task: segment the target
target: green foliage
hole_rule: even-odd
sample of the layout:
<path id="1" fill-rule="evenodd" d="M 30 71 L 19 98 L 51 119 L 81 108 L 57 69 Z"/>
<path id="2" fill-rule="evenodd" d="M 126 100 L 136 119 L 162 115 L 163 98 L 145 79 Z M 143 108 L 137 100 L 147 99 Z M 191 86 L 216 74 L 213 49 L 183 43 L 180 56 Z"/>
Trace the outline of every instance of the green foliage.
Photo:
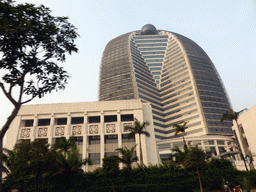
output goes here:
<path id="1" fill-rule="evenodd" d="M 149 123 L 148 122 L 144 122 L 141 124 L 135 117 L 134 124 L 135 125 L 129 126 L 129 125 L 124 127 L 125 130 L 129 130 L 131 132 L 128 134 L 128 138 L 135 137 L 135 134 L 139 134 L 139 142 L 140 146 L 139 144 L 140 150 L 140 166 L 143 166 L 143 158 L 142 154 L 141 139 L 141 135 L 144 135 L 148 137 L 150 136 L 149 132 L 148 132 L 145 130 L 147 125 L 149 125 Z"/>
<path id="2" fill-rule="evenodd" d="M 0 87 L 8 100 L 14 105 L 14 109 L 8 118 L 0 132 L 0 191 L 2 191 L 2 170 L 3 172 L 2 162 L 3 158 L 2 153 L 2 145 L 4 136 L 12 122 L 18 113 L 21 106 L 37 97 L 42 98 L 45 94 L 64 89 L 68 79 L 69 75 L 63 68 L 58 65 L 59 62 L 65 62 L 67 53 L 70 54 L 78 50 L 73 41 L 79 36 L 74 26 L 68 22 L 68 17 L 55 17 L 51 15 L 51 11 L 42 5 L 37 7 L 33 4 L 16 4 L 11 0 L 0 0 L 0 11 L 1 15 L 0 20 Z M 15 98 L 13 94 L 15 92 Z"/>
<path id="3" fill-rule="evenodd" d="M 185 158 L 188 152 L 188 148 L 186 147 L 185 146 L 183 151 L 179 149 L 181 148 L 177 147 L 176 147 L 172 149 L 172 153 L 173 152 L 170 156 L 170 163 L 172 164 L 183 165 L 184 163 Z"/>
<path id="4" fill-rule="evenodd" d="M 35 97 L 42 97 L 45 93 L 49 93 L 54 90 L 63 89 L 69 76 L 65 70 L 57 65 L 57 61 L 65 62 L 66 57 L 66 53 L 78 52 L 74 41 L 78 35 L 74 26 L 68 22 L 68 17 L 55 17 L 51 15 L 51 11 L 42 5 L 37 7 L 33 4 L 15 4 L 11 1 L 1 1 L 0 4 L 1 17 L 0 21 L 1 25 L 0 30 L 0 51 L 1 55 L 0 64 L 0 68 L 5 73 L 1 81 L 1 87 L 5 94 L 4 83 L 9 84 L 11 89 L 15 86 L 21 86 L 21 93 L 31 95 L 31 98 L 23 103 L 29 101 Z"/>
<path id="5" fill-rule="evenodd" d="M 184 136 L 185 135 L 185 131 L 187 122 L 185 122 L 181 125 L 179 124 L 175 124 L 174 123 L 173 128 L 175 128 L 175 136 L 177 136 L 180 131 L 182 134 L 183 139 L 184 149 L 184 151 L 187 147 Z"/>
<path id="6" fill-rule="evenodd" d="M 54 143 L 53 148 L 54 149 L 64 153 L 64 155 L 65 157 L 72 152 L 77 150 L 77 146 L 76 146 L 75 142 L 73 142 L 74 137 L 70 137 L 69 139 L 66 139 L 66 137 L 61 137 L 58 141 Z"/>
<path id="7" fill-rule="evenodd" d="M 119 157 L 114 155 L 110 155 L 112 156 L 108 156 L 104 158 L 103 159 L 103 171 L 106 173 L 111 173 L 115 172 L 119 170 Z"/>
<path id="8" fill-rule="evenodd" d="M 115 176 L 111 179 L 115 184 L 115 191 L 169 191 L 174 192 L 193 191 L 199 188 L 198 179 L 191 170 L 173 164 L 171 165 L 141 167 L 133 169 L 124 169 L 117 171 Z M 67 175 L 60 174 L 53 177 L 48 176 L 42 179 L 39 185 L 39 190 L 44 191 L 60 192 L 64 191 L 77 192 L 89 191 L 93 192 L 102 191 L 113 191 L 112 183 L 110 181 L 109 173 L 106 172 L 101 168 L 93 172 L 83 173 L 82 171 L 75 174 Z M 255 183 L 256 175 L 256 171 L 251 171 L 249 172 L 236 170 L 229 161 L 221 159 L 214 159 L 204 164 L 206 165 L 201 169 L 202 175 L 202 184 L 206 190 L 217 190 L 222 188 L 222 180 L 229 181 L 230 184 L 242 184 L 245 177 L 250 177 Z M 4 191 L 8 191 L 12 186 L 27 192 L 35 191 L 35 176 L 31 175 L 26 176 L 12 181 L 5 181 Z"/>
<path id="9" fill-rule="evenodd" d="M 115 150 L 118 151 L 121 153 L 122 157 L 120 158 L 119 159 L 120 162 L 124 164 L 125 164 L 127 169 L 132 169 L 132 166 L 131 166 L 133 162 L 137 162 L 138 158 L 137 156 L 133 157 L 134 152 L 136 147 L 136 145 L 134 146 L 130 149 L 126 148 L 128 147 L 120 148 L 119 148 Z"/>
<path id="10" fill-rule="evenodd" d="M 148 137 L 151 135 L 146 131 L 144 130 L 149 123 L 148 122 L 144 122 L 141 124 L 135 117 L 134 124 L 135 125 L 131 126 L 129 125 L 125 126 L 125 130 L 129 130 L 130 132 L 128 136 L 128 138 L 130 138 L 134 136 L 136 135 L 134 134 L 139 134 L 139 135 L 143 134 L 147 136 Z"/>

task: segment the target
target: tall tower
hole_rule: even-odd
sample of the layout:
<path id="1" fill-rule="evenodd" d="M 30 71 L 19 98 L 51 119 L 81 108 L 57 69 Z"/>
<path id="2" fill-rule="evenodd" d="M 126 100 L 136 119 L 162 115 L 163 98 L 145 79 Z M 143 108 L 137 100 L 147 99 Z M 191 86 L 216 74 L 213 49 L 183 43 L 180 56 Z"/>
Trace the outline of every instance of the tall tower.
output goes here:
<path id="1" fill-rule="evenodd" d="M 174 130 L 173 125 L 177 123 L 187 122 L 186 134 L 191 136 L 210 135 L 232 135 L 232 121 L 227 121 L 223 124 L 220 123 L 221 116 L 225 113 L 230 106 L 225 90 L 217 71 L 212 62 L 203 49 L 194 42 L 186 37 L 175 33 L 163 30 L 157 30 L 152 24 L 147 24 L 139 31 L 130 32 L 120 36 L 110 41 L 105 48 L 102 59 L 100 75 L 99 100 L 113 100 L 140 99 L 144 102 L 149 102 L 152 106 L 155 134 L 157 139 L 166 139 L 174 137 Z"/>

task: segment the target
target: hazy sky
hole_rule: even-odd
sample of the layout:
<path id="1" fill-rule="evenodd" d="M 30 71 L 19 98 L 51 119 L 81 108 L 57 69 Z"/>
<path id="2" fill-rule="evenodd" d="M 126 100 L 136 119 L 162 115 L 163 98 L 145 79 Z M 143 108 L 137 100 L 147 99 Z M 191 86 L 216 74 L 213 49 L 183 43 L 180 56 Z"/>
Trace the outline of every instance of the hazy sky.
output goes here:
<path id="1" fill-rule="evenodd" d="M 256 0 L 149 0 L 52 0 L 16 0 L 16 3 L 26 3 L 42 4 L 51 9 L 54 16 L 68 16 L 70 22 L 74 24 L 78 29 L 80 36 L 76 41 L 79 52 L 68 57 L 64 67 L 72 76 L 65 90 L 60 92 L 50 94 L 41 99 L 36 99 L 29 104 L 50 103 L 79 102 L 98 101 L 98 96 L 99 72 L 101 59 L 103 51 L 107 43 L 112 39 L 125 33 L 141 29 L 144 25 L 149 23 L 154 25 L 158 29 L 162 29 L 178 33 L 191 39 L 204 49 L 215 65 L 222 79 L 233 107 L 236 111 L 256 105 Z M 13 107 L 0 90 L 0 127 L 2 126 Z"/>

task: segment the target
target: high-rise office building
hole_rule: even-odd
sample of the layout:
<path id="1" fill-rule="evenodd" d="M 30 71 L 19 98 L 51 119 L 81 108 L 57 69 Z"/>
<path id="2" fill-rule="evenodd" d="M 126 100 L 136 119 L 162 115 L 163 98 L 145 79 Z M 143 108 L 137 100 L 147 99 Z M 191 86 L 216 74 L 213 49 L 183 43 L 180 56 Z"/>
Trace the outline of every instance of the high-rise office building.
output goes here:
<path id="1" fill-rule="evenodd" d="M 223 85 L 217 71 L 209 57 L 200 46 L 188 38 L 178 34 L 164 30 L 157 30 L 152 24 L 146 24 L 141 30 L 128 33 L 115 38 L 108 43 L 104 51 L 101 65 L 99 95 L 99 100 L 117 100 L 140 99 L 144 102 L 149 102 L 152 107 L 155 134 L 157 140 L 164 139 L 173 138 L 175 130 L 172 125 L 187 122 L 187 127 L 186 132 L 187 136 L 214 135 L 232 135 L 232 121 L 227 121 L 223 124 L 220 123 L 221 116 L 226 113 L 230 105 Z"/>

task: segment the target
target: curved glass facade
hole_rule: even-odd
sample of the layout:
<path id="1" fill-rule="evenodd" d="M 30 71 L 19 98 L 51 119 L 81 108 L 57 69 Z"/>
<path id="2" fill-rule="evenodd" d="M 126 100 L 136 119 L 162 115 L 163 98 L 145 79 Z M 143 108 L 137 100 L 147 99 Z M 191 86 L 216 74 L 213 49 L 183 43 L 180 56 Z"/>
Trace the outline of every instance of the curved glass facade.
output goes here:
<path id="1" fill-rule="evenodd" d="M 171 32 L 162 30 L 158 30 L 157 34 L 149 35 L 151 34 L 143 35 L 138 31 L 128 33 L 120 36 L 110 41 L 106 47 L 102 58 L 100 78 L 99 100 L 117 100 L 138 98 L 145 102 L 150 102 L 152 107 L 156 138 L 161 139 L 170 138 L 174 138 L 174 132 L 173 125 L 177 123 L 187 122 L 187 126 L 186 134 L 191 136 L 208 135 L 232 135 L 232 121 L 227 121 L 223 124 L 220 123 L 221 115 L 227 112 L 230 105 L 225 91 L 218 73 L 210 59 L 200 46 L 191 40 L 181 35 Z"/>

